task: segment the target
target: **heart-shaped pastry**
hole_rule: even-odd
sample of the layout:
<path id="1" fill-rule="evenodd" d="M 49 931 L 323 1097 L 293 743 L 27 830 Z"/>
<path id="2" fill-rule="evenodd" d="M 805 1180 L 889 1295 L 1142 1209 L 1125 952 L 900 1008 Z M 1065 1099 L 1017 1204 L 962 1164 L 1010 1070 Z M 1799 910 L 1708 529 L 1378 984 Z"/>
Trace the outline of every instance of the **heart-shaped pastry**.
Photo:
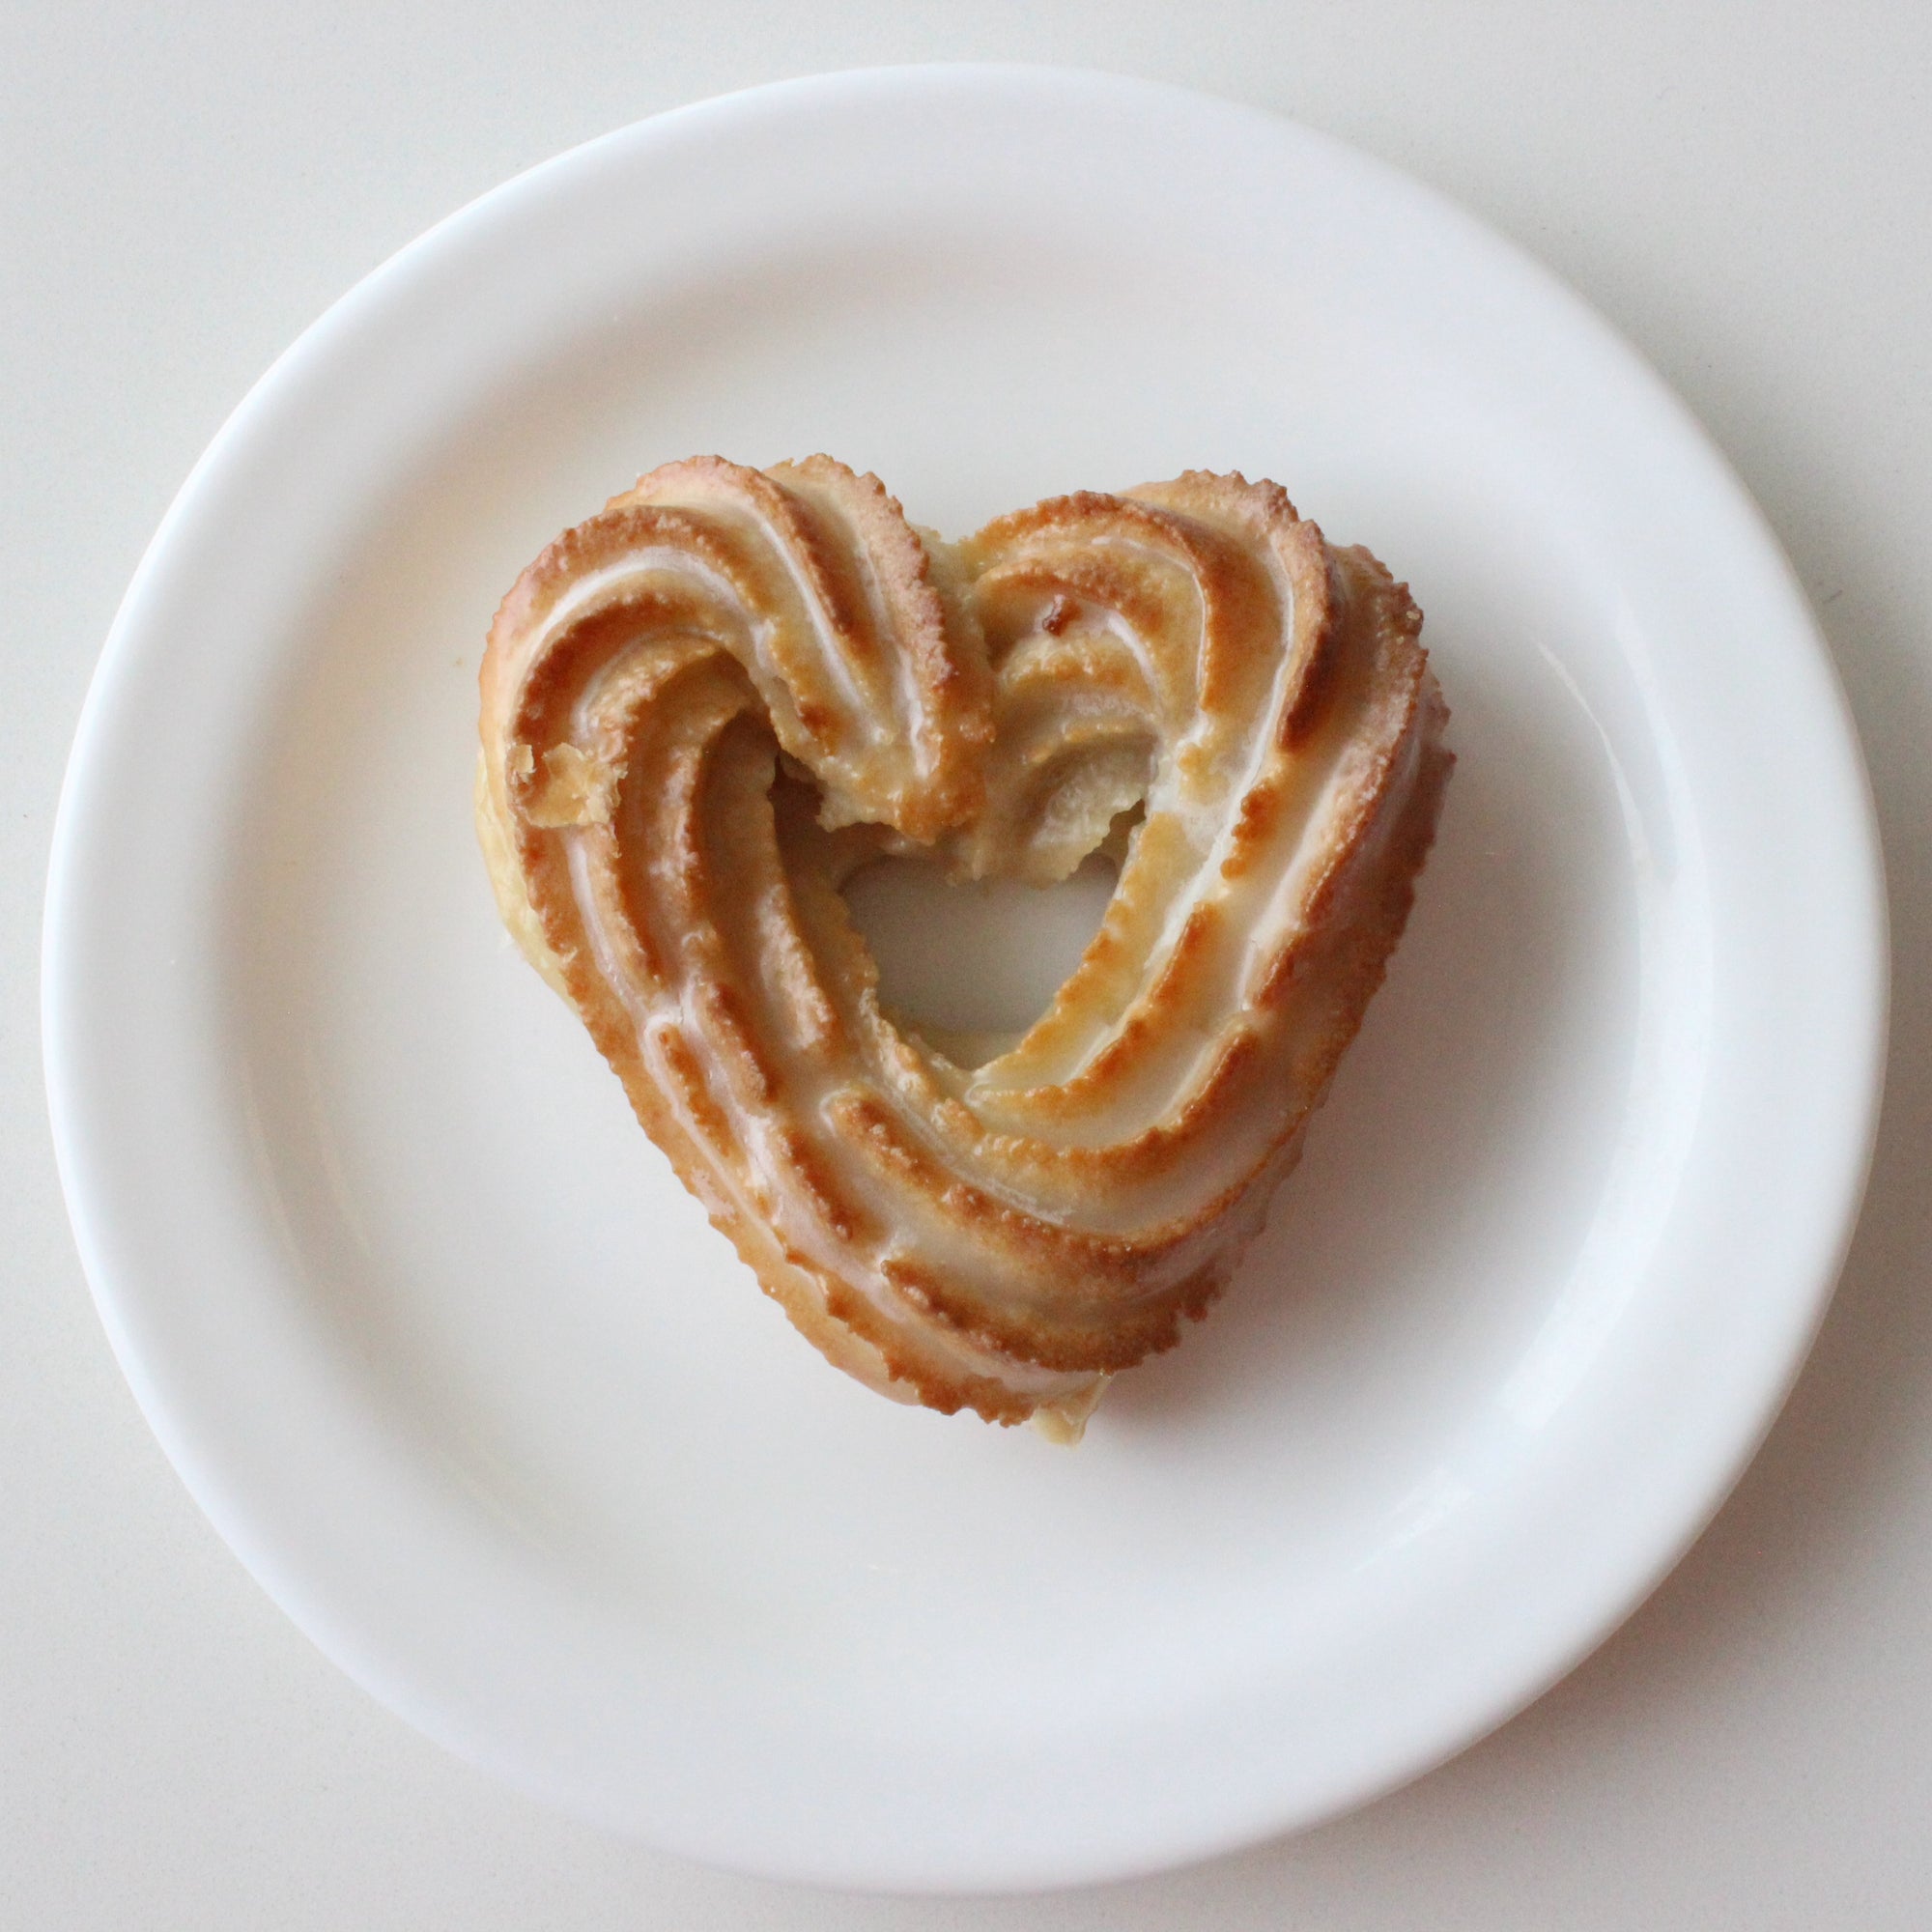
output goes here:
<path id="1" fill-rule="evenodd" d="M 1257 1230 L 1399 940 L 1452 762 L 1414 603 L 1365 550 L 1331 550 L 1276 485 L 1200 473 L 1117 495 L 1078 493 L 1002 518 L 956 546 L 912 527 L 877 479 L 819 456 L 760 472 L 710 457 L 663 467 L 546 549 L 497 611 L 483 665 L 478 821 L 503 917 L 531 961 L 581 1015 L 651 1136 L 789 1319 L 838 1367 L 897 1398 L 1076 1436 L 1110 1376 L 1167 1347 L 1210 1304 Z M 957 876 L 1057 881 L 1107 840 L 1121 850 L 1118 891 L 1077 968 L 1025 1037 L 987 1061 L 893 1023 L 839 886 L 881 854 L 926 854 Z"/>

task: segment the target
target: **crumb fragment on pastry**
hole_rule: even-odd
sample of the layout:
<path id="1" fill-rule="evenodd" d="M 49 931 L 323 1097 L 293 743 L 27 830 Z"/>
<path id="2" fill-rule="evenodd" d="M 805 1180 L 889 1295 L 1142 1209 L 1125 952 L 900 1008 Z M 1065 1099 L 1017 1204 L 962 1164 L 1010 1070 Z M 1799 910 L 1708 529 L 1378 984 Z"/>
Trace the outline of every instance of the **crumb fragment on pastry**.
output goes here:
<path id="1" fill-rule="evenodd" d="M 530 825 L 545 831 L 608 822 L 613 810 L 619 770 L 568 742 L 551 747 L 543 755 L 544 781 L 531 794 L 523 810 Z"/>
<path id="2" fill-rule="evenodd" d="M 547 548 L 503 601 L 483 661 L 478 827 L 506 924 L 617 1070 L 641 1122 L 791 1321 L 838 1366 L 894 1397 L 1076 1439 L 1112 1375 L 1171 1345 L 1216 1297 L 1262 1219 L 1400 938 L 1452 762 L 1413 601 L 1366 550 L 1333 550 L 1275 485 L 1196 472 L 1117 496 L 1079 492 L 1000 519 L 957 546 L 913 528 L 877 480 L 817 456 L 759 472 L 710 457 L 666 466 Z M 1057 880 L 1108 839 L 1122 866 L 1117 895 L 1079 965 L 1035 1026 L 978 1065 L 893 1024 L 838 888 L 880 852 L 923 853 L 961 876 Z"/>

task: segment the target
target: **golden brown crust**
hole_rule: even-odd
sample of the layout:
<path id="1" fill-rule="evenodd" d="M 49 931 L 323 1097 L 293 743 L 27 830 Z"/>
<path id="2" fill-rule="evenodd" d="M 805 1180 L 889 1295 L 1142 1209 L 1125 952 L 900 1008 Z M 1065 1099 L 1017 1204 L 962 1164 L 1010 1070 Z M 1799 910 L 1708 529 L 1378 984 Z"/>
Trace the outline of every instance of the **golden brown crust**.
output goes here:
<path id="1" fill-rule="evenodd" d="M 837 1364 L 895 1397 L 1076 1435 L 1107 1377 L 1172 1344 L 1223 1286 L 1286 1172 L 1400 937 L 1452 762 L 1413 601 L 1365 551 L 1332 551 L 1276 485 L 1197 473 L 1114 497 L 1086 491 L 1001 518 L 957 547 L 914 531 L 883 486 L 821 456 L 757 472 L 709 457 L 659 469 L 547 549 L 503 601 L 483 662 L 478 823 L 505 923 L 620 1074 L 639 1120 L 788 1317 Z M 1045 1014 L 1014 1047 L 980 1067 L 960 1065 L 881 1010 L 874 966 L 838 894 L 845 875 L 882 851 L 923 851 L 961 876 L 1065 877 L 1132 806 L 1143 810 L 1101 929 Z"/>

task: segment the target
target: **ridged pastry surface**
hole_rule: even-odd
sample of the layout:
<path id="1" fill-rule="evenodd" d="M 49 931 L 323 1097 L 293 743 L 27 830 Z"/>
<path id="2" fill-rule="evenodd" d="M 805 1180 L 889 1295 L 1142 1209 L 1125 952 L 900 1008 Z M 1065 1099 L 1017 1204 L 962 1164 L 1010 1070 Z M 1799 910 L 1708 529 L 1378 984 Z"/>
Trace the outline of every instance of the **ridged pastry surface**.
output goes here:
<path id="1" fill-rule="evenodd" d="M 914 528 L 877 479 L 819 456 L 759 471 L 708 457 L 663 467 L 554 542 L 525 571 L 496 616 L 483 664 L 478 824 L 505 923 L 616 1070 L 643 1125 L 791 1321 L 837 1365 L 895 1397 L 1076 1435 L 1110 1376 L 1169 1346 L 1214 1299 L 1260 1223 L 1400 938 L 1451 764 L 1415 604 L 1365 550 L 1331 549 L 1274 484 L 1199 473 L 1116 495 L 1078 493 L 1010 514 L 956 545 Z M 1057 881 L 1103 843 L 1121 859 L 1118 888 L 1093 943 L 1043 1016 L 989 1058 L 894 1024 L 839 887 L 882 854 L 924 855 L 958 877 Z"/>

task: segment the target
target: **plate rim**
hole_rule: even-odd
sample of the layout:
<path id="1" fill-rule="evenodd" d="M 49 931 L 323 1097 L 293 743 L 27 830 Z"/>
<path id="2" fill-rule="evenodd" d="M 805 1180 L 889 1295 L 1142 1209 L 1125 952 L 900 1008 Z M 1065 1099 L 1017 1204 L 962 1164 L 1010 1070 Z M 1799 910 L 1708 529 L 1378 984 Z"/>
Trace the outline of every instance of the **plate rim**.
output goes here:
<path id="1" fill-rule="evenodd" d="M 125 1378 L 190 1497 L 269 1597 L 365 1690 L 471 1763 L 488 1759 L 397 1699 L 319 1632 L 314 1606 L 299 1614 L 223 1499 L 219 1470 L 206 1466 L 166 1387 L 154 1377 L 125 1318 L 139 1290 L 115 1276 L 96 1234 L 96 1217 L 109 1212 L 89 1171 L 76 1064 L 82 1021 L 73 988 L 79 863 L 89 832 L 89 786 L 108 736 L 113 691 L 142 651 L 143 603 L 173 551 L 193 528 L 199 498 L 303 368 L 413 264 L 487 218 L 489 209 L 660 127 L 690 127 L 812 96 L 828 102 L 876 88 L 1073 87 L 1108 95 L 1126 110 L 1162 104 L 1256 124 L 1338 156 L 1423 205 L 1515 269 L 1618 357 L 1722 480 L 1753 534 L 1837 708 L 1818 728 L 1832 737 L 1852 786 L 1845 798 L 1865 898 L 1864 981 L 1844 996 L 1865 1048 L 1863 1066 L 1846 1072 L 1861 1098 L 1857 1145 L 1847 1147 L 1831 1219 L 1837 1237 L 1797 1318 L 1780 1377 L 1760 1391 L 1752 1426 L 1714 1459 L 1704 1503 L 1573 1639 L 1556 1667 L 1540 1671 L 1463 1735 L 1415 1755 L 1314 1814 L 1180 1848 L 1157 1847 L 1142 1857 L 1074 1858 L 1062 1872 L 992 1873 L 983 1884 L 952 1873 L 928 1886 L 730 1859 L 738 1870 L 862 1889 L 1014 1891 L 1146 1875 L 1309 1827 L 1371 1802 L 1443 1763 L 1515 1717 L 1590 1655 L 1646 1600 L 1704 1532 L 1755 1457 L 1803 1370 L 1857 1233 L 1882 1111 L 1889 1013 L 1889 913 L 1878 815 L 1855 719 L 1827 639 L 1769 520 L 1713 438 L 1650 362 L 1560 275 L 1445 194 L 1378 156 L 1290 118 L 1197 89 L 1089 68 L 1023 63 L 959 62 L 855 68 L 770 82 L 673 107 L 581 143 L 472 198 L 372 269 L 308 325 L 251 385 L 189 470 L 134 570 L 92 673 L 63 780 L 50 848 L 43 929 L 41 1009 L 43 1065 L 57 1168 L 89 1290 Z M 498 1762 L 488 1766 L 530 1793 L 562 1802 Z"/>

